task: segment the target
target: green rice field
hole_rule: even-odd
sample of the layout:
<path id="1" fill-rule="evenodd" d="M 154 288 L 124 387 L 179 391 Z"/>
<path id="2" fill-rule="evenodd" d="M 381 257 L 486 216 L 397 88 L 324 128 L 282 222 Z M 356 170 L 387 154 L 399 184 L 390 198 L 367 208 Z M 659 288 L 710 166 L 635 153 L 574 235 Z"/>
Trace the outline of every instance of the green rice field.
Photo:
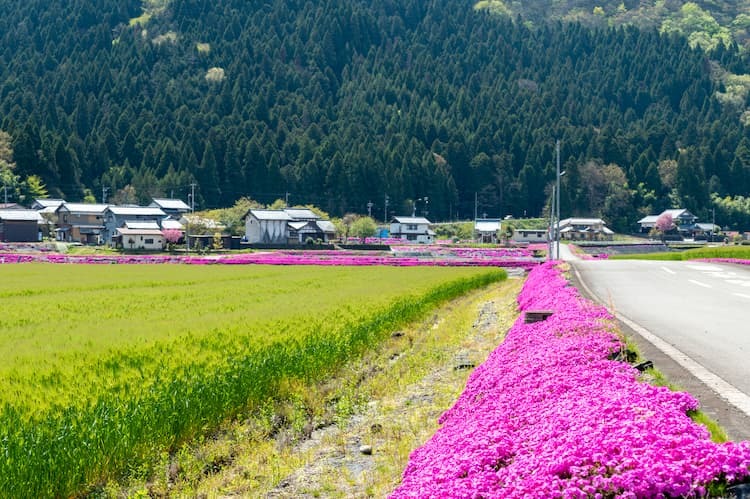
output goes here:
<path id="1" fill-rule="evenodd" d="M 420 317 L 447 300 L 506 277 L 499 269 L 427 267 L 334 267 L 20 264 L 0 267 L 0 497 L 58 497 L 84 493 L 111 479 L 135 473 L 146 461 L 210 430 L 226 419 L 259 406 L 285 381 L 313 382 L 333 373 L 336 367 L 377 344 L 398 327 Z"/>

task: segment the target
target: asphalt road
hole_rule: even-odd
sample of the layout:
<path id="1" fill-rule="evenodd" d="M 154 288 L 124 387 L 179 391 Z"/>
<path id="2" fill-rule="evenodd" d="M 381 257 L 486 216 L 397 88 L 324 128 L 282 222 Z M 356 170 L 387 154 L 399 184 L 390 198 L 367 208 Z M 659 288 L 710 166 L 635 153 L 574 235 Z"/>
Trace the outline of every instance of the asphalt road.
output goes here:
<path id="1" fill-rule="evenodd" d="M 694 262 L 669 262 L 626 260 L 583 261 L 572 261 L 576 283 L 584 294 L 589 294 L 618 316 L 631 336 L 636 335 L 639 347 L 669 379 L 698 398 L 705 411 L 722 425 L 733 439 L 750 440 L 750 313 L 750 268 L 732 265 Z"/>

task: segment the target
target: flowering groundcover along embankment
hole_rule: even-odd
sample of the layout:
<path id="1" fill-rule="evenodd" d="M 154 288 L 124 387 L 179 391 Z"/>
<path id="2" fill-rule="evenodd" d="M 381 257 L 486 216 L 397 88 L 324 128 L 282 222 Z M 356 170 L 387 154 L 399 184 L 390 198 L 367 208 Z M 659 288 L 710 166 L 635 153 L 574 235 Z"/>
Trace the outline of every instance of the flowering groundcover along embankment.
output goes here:
<path id="1" fill-rule="evenodd" d="M 729 483 L 750 476 L 750 442 L 716 444 L 710 440 L 707 429 L 693 422 L 685 412 L 697 408 L 698 403 L 691 395 L 638 381 L 638 370 L 623 362 L 608 359 L 624 346 L 612 329 L 612 318 L 605 309 L 581 298 L 550 262 L 533 269 L 518 299 L 521 310 L 554 310 L 554 314 L 545 321 L 526 324 L 520 318 L 508 333 L 506 339 L 472 375 L 456 404 L 439 418 L 442 426 L 426 444 L 414 451 L 392 498 L 423 497 L 691 497 L 707 495 L 710 482 L 725 480 Z"/>

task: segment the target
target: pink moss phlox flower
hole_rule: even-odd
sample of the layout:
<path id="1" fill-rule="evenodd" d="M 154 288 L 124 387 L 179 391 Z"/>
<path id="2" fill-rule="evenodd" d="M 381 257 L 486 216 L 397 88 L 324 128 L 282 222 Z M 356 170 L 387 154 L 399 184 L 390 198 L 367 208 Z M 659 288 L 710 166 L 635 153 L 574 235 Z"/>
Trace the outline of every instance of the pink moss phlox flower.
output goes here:
<path id="1" fill-rule="evenodd" d="M 223 264 L 228 265 L 309 265 L 336 266 L 374 266 L 378 265 L 410 267 L 415 266 L 466 266 L 520 268 L 527 270 L 539 264 L 526 249 L 510 248 L 447 248 L 439 246 L 415 246 L 411 245 L 392 252 L 384 251 L 352 251 L 342 250 L 300 251 L 289 250 L 258 252 L 223 255 L 122 255 L 80 256 L 51 253 L 20 254 L 0 253 L 0 263 L 23 263 L 36 262 L 59 263 L 100 264 L 148 264 L 179 263 L 197 265 Z"/>
<path id="2" fill-rule="evenodd" d="M 732 480 L 750 475 L 750 442 L 714 444 L 705 428 L 693 422 L 685 413 L 699 406 L 694 396 L 641 382 L 637 370 L 625 363 L 608 359 L 624 345 L 612 330 L 611 315 L 603 308 L 581 298 L 573 287 L 569 286 L 553 263 L 546 263 L 532 270 L 518 298 L 521 311 L 546 309 L 555 312 L 545 321 L 526 324 L 521 316 L 495 351 L 470 376 L 464 391 L 454 405 L 439 418 L 440 428 L 426 444 L 412 452 L 400 486 L 393 493 L 391 498 L 422 497 L 461 498 L 484 497 L 522 498 L 531 497 L 696 497 L 705 494 L 707 484 L 722 477 Z"/>

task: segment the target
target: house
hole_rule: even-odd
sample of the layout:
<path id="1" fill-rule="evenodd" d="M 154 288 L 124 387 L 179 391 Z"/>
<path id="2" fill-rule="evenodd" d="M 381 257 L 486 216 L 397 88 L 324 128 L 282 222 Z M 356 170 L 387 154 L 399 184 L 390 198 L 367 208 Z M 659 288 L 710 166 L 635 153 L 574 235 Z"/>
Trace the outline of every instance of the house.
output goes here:
<path id="1" fill-rule="evenodd" d="M 120 206 L 108 206 L 104 212 L 104 221 L 105 229 L 103 233 L 103 242 L 106 244 L 113 244 L 118 228 L 123 227 L 126 223 L 143 222 L 148 222 L 155 223 L 157 229 L 160 229 L 160 222 L 166 217 L 166 213 L 158 207 Z"/>
<path id="2" fill-rule="evenodd" d="M 161 226 L 162 230 L 177 230 L 183 232 L 185 231 L 185 227 L 181 221 L 176 219 L 173 219 L 170 217 L 161 220 Z"/>
<path id="3" fill-rule="evenodd" d="M 259 244 L 288 244 L 289 234 L 288 223 L 294 221 L 292 217 L 286 212 L 282 210 L 250 209 L 245 216 L 245 220 L 246 238 L 249 243 Z"/>
<path id="4" fill-rule="evenodd" d="M 45 211 L 54 213 L 57 208 L 66 202 L 62 199 L 46 198 L 39 198 L 34 200 L 34 202 L 30 208 L 39 211 L 47 210 Z"/>
<path id="5" fill-rule="evenodd" d="M 659 215 L 649 215 L 644 217 L 637 222 L 640 226 L 640 233 L 649 233 L 655 227 L 657 219 L 659 218 Z"/>
<path id="6" fill-rule="evenodd" d="M 281 210 L 250 209 L 245 216 L 246 241 L 252 244 L 306 244 L 309 240 L 327 242 L 334 238 L 336 230 L 332 222 L 324 220 L 310 209 L 302 208 L 289 208 Z"/>
<path id="7" fill-rule="evenodd" d="M 695 223 L 693 230 L 692 235 L 695 240 L 707 240 L 711 241 L 716 240 L 723 240 L 724 236 L 721 233 L 721 226 L 711 223 Z"/>
<path id="8" fill-rule="evenodd" d="M 314 221 L 306 221 L 293 221 L 288 223 L 289 235 L 289 244 L 305 244 L 309 241 L 320 241 L 326 243 L 335 237 L 335 227 L 333 223 L 329 221 L 320 220 Z"/>
<path id="9" fill-rule="evenodd" d="M 511 238 L 512 242 L 523 243 L 548 243 L 548 229 L 544 228 L 545 229 L 515 229 Z"/>
<path id="10" fill-rule="evenodd" d="M 650 215 L 645 217 L 638 221 L 641 233 L 649 233 L 654 227 L 659 217 L 669 214 L 672 218 L 678 232 L 684 236 L 692 236 L 694 226 L 698 219 L 698 218 L 686 209 L 668 209 L 657 215 Z"/>
<path id="11" fill-rule="evenodd" d="M 490 219 L 484 218 L 475 220 L 474 231 L 475 239 L 481 243 L 498 243 L 498 235 L 501 229 L 501 219 Z"/>
<path id="12" fill-rule="evenodd" d="M 560 239 L 575 240 L 587 240 L 592 241 L 613 240 L 614 232 L 608 228 L 603 220 L 598 218 L 569 218 L 559 221 Z"/>
<path id="13" fill-rule="evenodd" d="M 101 204 L 69 203 L 65 202 L 58 207 L 55 211 L 57 219 L 56 239 L 60 241 L 73 242 L 80 242 L 86 244 L 102 244 L 105 229 L 104 220 L 104 212 L 109 205 Z"/>
<path id="14" fill-rule="evenodd" d="M 316 214 L 312 210 L 305 208 L 287 208 L 282 211 L 287 213 L 294 221 L 317 221 L 322 218 Z"/>
<path id="15" fill-rule="evenodd" d="M 191 212 L 191 208 L 186 203 L 179 199 L 157 198 L 153 198 L 152 203 L 148 206 L 151 208 L 159 208 L 167 215 L 177 220 L 178 220 L 185 214 Z"/>
<path id="16" fill-rule="evenodd" d="M 336 228 L 332 221 L 326 220 L 318 220 L 316 223 L 319 228 L 320 228 L 324 235 L 323 241 L 326 242 L 332 241 L 336 236 Z"/>
<path id="17" fill-rule="evenodd" d="M 37 242 L 40 238 L 40 224 L 44 223 L 41 216 L 36 210 L 24 209 L 2 209 L 0 212 L 0 241 L 5 242 Z"/>
<path id="18" fill-rule="evenodd" d="M 390 226 L 390 234 L 391 238 L 400 239 L 404 241 L 414 242 L 422 244 L 429 244 L 434 241 L 435 233 L 429 229 L 430 221 L 424 217 L 398 216 L 392 219 Z"/>
<path id="19" fill-rule="evenodd" d="M 160 251 L 164 249 L 165 245 L 165 239 L 157 224 L 151 224 L 147 222 L 132 223 L 127 226 L 117 228 L 112 239 L 114 243 L 117 247 L 130 250 L 153 250 Z"/>

